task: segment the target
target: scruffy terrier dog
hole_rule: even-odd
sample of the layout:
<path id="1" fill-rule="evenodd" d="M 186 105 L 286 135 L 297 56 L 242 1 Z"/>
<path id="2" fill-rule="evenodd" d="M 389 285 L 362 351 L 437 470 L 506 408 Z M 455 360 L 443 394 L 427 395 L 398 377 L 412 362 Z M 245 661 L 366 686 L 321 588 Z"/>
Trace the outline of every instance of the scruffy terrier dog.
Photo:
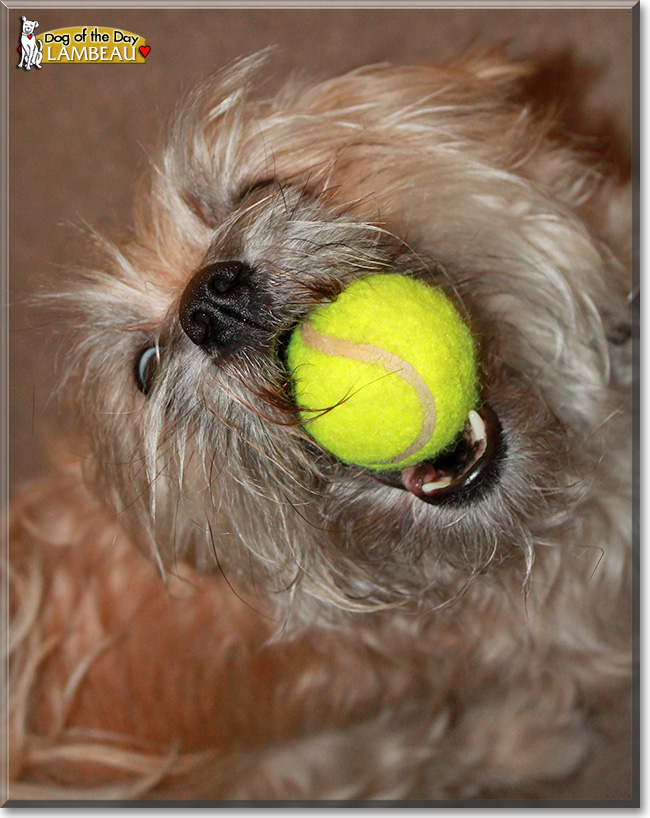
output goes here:
<path id="1" fill-rule="evenodd" d="M 631 244 L 629 187 L 611 181 L 558 137 L 555 123 L 516 101 L 520 67 L 483 53 L 441 68 L 367 68 L 312 85 L 293 79 L 271 98 L 258 98 L 261 57 L 243 60 L 195 91 L 174 116 L 167 143 L 137 200 L 134 236 L 122 247 L 97 241 L 100 261 L 50 301 L 68 315 L 65 382 L 86 441 L 83 456 L 19 494 L 11 518 L 11 796 L 15 798 L 420 799 L 544 796 L 546 783 L 576 772 L 598 744 L 600 716 L 624 704 L 630 691 L 631 460 L 629 302 Z M 470 425 L 443 458 L 382 477 L 338 461 L 314 443 L 296 415 L 284 353 L 288 334 L 315 306 L 330 301 L 353 279 L 384 271 L 420 278 L 442 288 L 468 319 L 479 348 L 485 437 L 478 448 Z M 451 485 L 425 495 L 421 483 L 432 472 Z"/>

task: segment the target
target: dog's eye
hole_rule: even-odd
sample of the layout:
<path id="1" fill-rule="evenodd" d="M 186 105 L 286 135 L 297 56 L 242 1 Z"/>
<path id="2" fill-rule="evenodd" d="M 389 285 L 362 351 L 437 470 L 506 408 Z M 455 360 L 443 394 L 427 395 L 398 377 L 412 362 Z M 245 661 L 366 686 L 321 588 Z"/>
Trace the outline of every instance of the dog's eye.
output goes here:
<path id="1" fill-rule="evenodd" d="M 135 365 L 135 378 L 137 386 L 144 395 L 147 395 L 153 387 L 160 367 L 160 356 L 158 347 L 154 346 L 143 349 L 136 358 Z"/>

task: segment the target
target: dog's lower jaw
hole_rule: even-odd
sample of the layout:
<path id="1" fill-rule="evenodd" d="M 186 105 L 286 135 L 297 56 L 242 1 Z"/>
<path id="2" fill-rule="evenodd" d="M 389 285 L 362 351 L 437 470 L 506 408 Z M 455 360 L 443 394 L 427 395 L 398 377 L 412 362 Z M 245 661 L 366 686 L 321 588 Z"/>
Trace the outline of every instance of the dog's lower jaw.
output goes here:
<path id="1" fill-rule="evenodd" d="M 506 445 L 499 419 L 489 404 L 484 404 L 479 412 L 472 410 L 461 434 L 455 443 L 439 457 L 404 469 L 399 472 L 379 472 L 374 475 L 379 481 L 393 487 L 405 489 L 421 500 L 434 505 L 449 504 L 463 505 L 470 504 L 483 494 L 499 479 L 499 472 L 502 467 L 506 452 Z"/>

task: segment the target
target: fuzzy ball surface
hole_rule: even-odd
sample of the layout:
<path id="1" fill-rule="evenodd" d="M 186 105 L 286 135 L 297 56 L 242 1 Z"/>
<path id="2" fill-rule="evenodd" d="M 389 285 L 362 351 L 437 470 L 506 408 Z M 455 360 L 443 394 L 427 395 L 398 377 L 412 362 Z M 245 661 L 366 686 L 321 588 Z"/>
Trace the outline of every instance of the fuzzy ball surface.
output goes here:
<path id="1" fill-rule="evenodd" d="M 437 456 L 454 441 L 479 398 L 475 344 L 469 329 L 448 297 L 439 289 L 400 274 L 376 274 L 350 284 L 333 303 L 320 306 L 293 332 L 286 354 L 292 379 L 294 398 L 307 432 L 325 449 L 345 462 L 377 471 L 397 470 Z"/>

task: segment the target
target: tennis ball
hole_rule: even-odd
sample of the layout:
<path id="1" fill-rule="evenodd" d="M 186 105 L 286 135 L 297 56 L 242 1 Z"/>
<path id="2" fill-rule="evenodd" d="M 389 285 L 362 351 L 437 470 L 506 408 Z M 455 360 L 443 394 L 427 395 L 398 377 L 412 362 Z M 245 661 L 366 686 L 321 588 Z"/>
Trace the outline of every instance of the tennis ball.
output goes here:
<path id="1" fill-rule="evenodd" d="M 398 470 L 436 456 L 454 441 L 477 402 L 478 392 L 475 346 L 470 331 L 445 293 L 416 280 L 399 274 L 376 274 L 350 284 L 333 303 L 318 307 L 294 331 L 287 347 L 287 361 L 291 374 L 295 401 L 307 432 L 327 450 L 345 462 L 378 471 Z"/>

